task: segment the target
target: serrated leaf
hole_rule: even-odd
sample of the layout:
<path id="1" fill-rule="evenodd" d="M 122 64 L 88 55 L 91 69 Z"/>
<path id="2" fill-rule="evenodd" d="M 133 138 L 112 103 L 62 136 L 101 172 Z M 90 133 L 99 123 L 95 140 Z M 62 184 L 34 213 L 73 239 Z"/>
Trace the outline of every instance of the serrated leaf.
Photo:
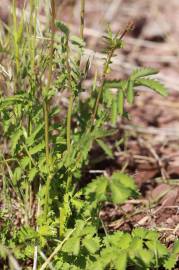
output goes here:
<path id="1" fill-rule="evenodd" d="M 100 243 L 99 238 L 95 237 L 97 238 L 84 238 L 82 242 L 85 247 L 90 253 L 94 254 L 98 251 L 100 247 Z"/>
<path id="2" fill-rule="evenodd" d="M 114 265 L 116 270 L 126 270 L 127 262 L 127 253 L 124 251 L 120 251 L 122 252 L 119 252 L 115 255 L 117 255 L 115 260 L 114 261 Z"/>
<path id="3" fill-rule="evenodd" d="M 107 144 L 105 144 L 102 140 L 98 139 L 96 140 L 99 145 L 103 150 L 106 154 L 108 156 L 111 158 L 114 158 L 112 151 Z"/>
<path id="4" fill-rule="evenodd" d="M 29 153 L 32 155 L 38 153 L 36 152 L 40 152 L 43 148 L 44 150 L 45 144 L 46 143 L 42 142 L 36 145 L 37 146 L 32 147 L 29 149 Z"/>
<path id="5" fill-rule="evenodd" d="M 177 261 L 177 256 L 175 254 L 171 254 L 167 260 L 165 260 L 164 266 L 166 270 L 171 270 L 176 269 L 174 268 Z"/>
<path id="6" fill-rule="evenodd" d="M 40 124 L 39 124 L 32 133 L 26 140 L 27 145 L 30 146 L 33 144 L 35 139 L 37 135 L 42 129 L 44 125 L 44 123 Z"/>
<path id="7" fill-rule="evenodd" d="M 11 137 L 11 149 L 14 154 L 14 152 L 18 143 L 20 139 L 23 134 L 22 130 L 20 129 L 19 128 L 16 132 L 15 131 Z"/>
<path id="8" fill-rule="evenodd" d="M 97 270 L 104 270 L 103 263 L 102 261 L 98 259 L 97 261 L 93 262 L 94 261 L 89 261 L 89 266 L 88 264 L 86 270 L 96 269 Z"/>
<path id="9" fill-rule="evenodd" d="M 30 162 L 30 158 L 27 156 L 23 157 L 20 161 L 20 164 L 23 169 L 25 169 Z"/>
<path id="10" fill-rule="evenodd" d="M 145 238 L 147 234 L 147 233 L 146 229 L 142 228 L 135 228 L 132 232 L 132 236 L 135 238 L 139 238 L 137 237 L 141 238 Z"/>
<path id="11" fill-rule="evenodd" d="M 135 69 L 132 73 L 130 77 L 131 80 L 135 80 L 140 78 L 143 77 L 156 74 L 159 72 L 155 69 L 153 68 L 137 68 L 139 69 Z"/>
<path id="12" fill-rule="evenodd" d="M 156 238 L 157 239 L 151 239 L 153 240 L 146 241 L 146 246 L 147 246 L 149 250 L 154 251 L 152 252 L 156 254 L 160 257 L 162 257 L 168 255 L 168 251 L 166 247 Z"/>
<path id="13" fill-rule="evenodd" d="M 13 175 L 12 180 L 14 185 L 16 185 L 19 180 L 21 179 L 22 171 L 20 167 L 17 167 L 14 172 Z"/>
<path id="14" fill-rule="evenodd" d="M 83 235 L 87 235 L 89 238 L 89 236 L 93 237 L 96 233 L 96 227 L 95 227 L 91 225 L 88 225 L 90 226 L 87 226 L 83 229 L 82 234 Z"/>
<path id="15" fill-rule="evenodd" d="M 112 175 L 111 180 L 109 183 L 112 194 L 111 195 L 112 200 L 114 203 L 118 203 L 120 204 L 124 202 L 128 197 L 133 196 L 137 194 L 136 189 L 136 187 L 134 181 L 131 177 L 127 175 L 122 173 L 117 172 Z"/>
<path id="16" fill-rule="evenodd" d="M 128 249 L 131 242 L 131 236 L 129 234 L 119 231 L 114 233 L 113 234 L 106 237 L 107 243 L 111 243 L 109 244 L 119 249 L 123 249 L 127 250 Z"/>
<path id="17" fill-rule="evenodd" d="M 111 194 L 112 202 L 116 204 L 120 204 L 125 202 L 125 201 L 131 194 L 130 195 L 130 190 L 126 188 L 122 185 L 120 183 L 116 184 L 115 182 L 111 182 L 110 185 Z"/>
<path id="18" fill-rule="evenodd" d="M 25 95 L 15 95 L 13 96 L 9 96 L 5 98 L 4 97 L 0 99 L 0 110 L 1 110 L 12 105 L 15 105 L 23 103 L 25 99 Z"/>
<path id="19" fill-rule="evenodd" d="M 119 172 L 115 172 L 114 174 L 113 172 L 112 178 L 111 176 L 113 182 L 114 180 L 122 184 L 126 187 L 132 189 L 134 191 L 136 191 L 136 186 L 133 178 L 130 176 L 124 173 Z"/>
<path id="20" fill-rule="evenodd" d="M 101 259 L 103 263 L 103 269 L 107 269 L 106 268 L 110 263 L 111 265 L 112 260 L 116 257 L 113 256 L 116 256 L 116 249 L 112 249 L 114 248 L 112 247 L 109 246 L 109 247 L 102 249 L 101 254 Z"/>
<path id="21" fill-rule="evenodd" d="M 149 267 L 150 266 L 153 259 L 154 254 L 153 253 L 151 250 L 143 249 L 139 249 L 138 252 L 138 254 L 136 255 L 140 256 L 141 259 L 144 263 L 146 267 Z"/>
<path id="22" fill-rule="evenodd" d="M 38 230 L 38 234 L 42 236 L 55 236 L 56 232 L 56 230 L 52 227 L 48 225 L 42 225 L 44 226 L 40 226 Z"/>
<path id="23" fill-rule="evenodd" d="M 77 256 L 79 254 L 80 246 L 80 238 L 78 237 L 73 237 L 69 238 L 67 242 L 64 245 L 62 249 L 65 252 L 70 253 Z"/>
<path id="24" fill-rule="evenodd" d="M 38 170 L 34 167 L 29 171 L 28 178 L 30 182 L 34 179 L 34 178 L 38 172 Z"/>
<path id="25" fill-rule="evenodd" d="M 179 240 L 177 240 L 174 244 L 173 249 L 173 253 L 178 254 L 179 254 Z"/>
<path id="26" fill-rule="evenodd" d="M 85 195 L 94 197 L 95 195 L 95 198 L 94 199 L 98 201 L 104 201 L 106 198 L 106 192 L 108 184 L 108 179 L 106 177 L 100 176 L 102 177 L 99 177 L 95 180 L 91 182 L 91 183 L 87 185 L 84 191 L 85 193 Z"/>
<path id="27" fill-rule="evenodd" d="M 136 86 L 144 86 L 149 88 L 153 90 L 163 96 L 167 96 L 168 94 L 168 92 L 166 88 L 163 84 L 158 81 L 151 79 L 138 79 L 140 80 L 136 80 L 135 83 Z"/>

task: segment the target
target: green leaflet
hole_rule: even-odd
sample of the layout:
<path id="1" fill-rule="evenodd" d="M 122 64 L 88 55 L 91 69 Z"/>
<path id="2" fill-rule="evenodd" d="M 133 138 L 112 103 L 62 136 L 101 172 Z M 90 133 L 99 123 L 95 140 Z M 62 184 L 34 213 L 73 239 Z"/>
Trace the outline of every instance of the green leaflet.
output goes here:
<path id="1" fill-rule="evenodd" d="M 38 172 L 38 169 L 34 167 L 31 169 L 30 170 L 28 176 L 30 183 L 32 181 Z"/>
<path id="2" fill-rule="evenodd" d="M 16 186 L 19 180 L 20 182 L 21 179 L 22 171 L 20 167 L 16 167 L 16 168 L 13 174 L 12 181 L 14 186 Z"/>
<path id="3" fill-rule="evenodd" d="M 119 252 L 118 252 L 116 257 L 117 257 L 114 261 L 114 265 L 116 270 L 126 270 L 127 262 L 127 255 L 126 251 L 121 251 Z"/>
<path id="4" fill-rule="evenodd" d="M 118 80 L 120 81 L 116 80 L 112 80 L 114 81 L 105 81 L 104 86 L 104 88 L 111 89 L 109 88 L 113 88 L 122 89 L 124 91 L 126 90 L 128 82 L 127 80 Z"/>
<path id="5" fill-rule="evenodd" d="M 177 259 L 176 254 L 171 254 L 165 261 L 164 266 L 166 270 L 171 270 L 175 269 L 175 266 L 177 262 Z"/>
<path id="6" fill-rule="evenodd" d="M 135 81 L 135 85 L 138 86 L 145 86 L 153 90 L 163 96 L 167 96 L 168 94 L 168 92 L 165 86 L 158 81 L 151 79 L 145 79 L 141 78 L 143 79 L 139 79 Z"/>
<path id="7" fill-rule="evenodd" d="M 101 140 L 99 139 L 96 140 L 99 145 L 103 150 L 106 154 L 108 156 L 110 157 L 108 158 L 114 158 L 111 148 L 105 143 Z"/>
<path id="8" fill-rule="evenodd" d="M 89 196 L 93 194 L 95 194 L 95 199 L 98 201 L 102 201 L 106 199 L 107 198 L 106 196 L 106 192 L 108 185 L 108 179 L 106 177 L 100 176 L 102 177 L 99 177 L 95 180 L 93 181 L 89 184 L 87 186 L 84 191 L 87 196 Z"/>
<path id="9" fill-rule="evenodd" d="M 100 243 L 99 238 L 90 238 L 86 237 L 82 242 L 85 247 L 90 253 L 94 254 L 98 251 L 100 247 Z"/>
<path id="10" fill-rule="evenodd" d="M 32 146 L 30 145 L 34 144 L 35 139 L 36 137 L 42 129 L 44 127 L 44 123 L 40 123 L 40 124 L 36 126 L 36 127 L 33 131 L 29 137 L 27 137 L 26 142 L 28 146 Z"/>
<path id="11" fill-rule="evenodd" d="M 23 134 L 22 130 L 19 128 L 18 127 L 17 131 L 15 131 L 11 137 L 11 149 L 12 153 L 14 153 L 18 144 L 18 143 L 20 139 Z"/>
<path id="12" fill-rule="evenodd" d="M 44 149 L 45 145 L 45 142 L 42 142 L 40 143 L 35 146 L 30 148 L 29 151 L 30 154 L 33 155 L 39 152 Z"/>
<path id="13" fill-rule="evenodd" d="M 4 98 L 0 98 L 0 110 L 2 110 L 8 108 L 10 106 L 24 103 L 24 102 L 26 99 L 26 95 L 16 95 L 7 97 Z"/>
<path id="14" fill-rule="evenodd" d="M 66 35 L 68 36 L 69 34 L 69 29 L 64 23 L 60 21 L 56 21 L 56 27 L 62 32 Z"/>
<path id="15" fill-rule="evenodd" d="M 145 68 L 139 68 L 134 70 L 131 75 L 130 78 L 131 80 L 136 81 L 134 80 L 138 79 L 142 77 L 145 77 L 151 75 L 157 74 L 158 72 L 159 71 L 153 68 L 147 68 L 143 67 Z"/>
<path id="16" fill-rule="evenodd" d="M 135 185 L 133 179 L 129 176 L 125 174 L 119 173 L 114 173 L 111 178 L 111 180 L 109 186 L 111 190 L 111 196 L 112 202 L 119 204 L 123 203 L 126 199 L 132 196 L 136 196 L 137 194 L 136 186 Z"/>
<path id="17" fill-rule="evenodd" d="M 173 250 L 174 255 L 175 254 L 179 254 L 179 240 L 178 240 L 174 243 Z"/>
<path id="18" fill-rule="evenodd" d="M 71 237 L 64 245 L 62 250 L 65 252 L 67 252 L 77 256 L 79 254 L 80 248 L 80 237 Z"/>
<path id="19" fill-rule="evenodd" d="M 80 38 L 77 36 L 72 35 L 70 38 L 70 40 L 74 46 L 75 45 L 79 47 L 82 48 L 85 46 L 85 42 Z"/>
<path id="20" fill-rule="evenodd" d="M 31 161 L 29 157 L 27 156 L 24 157 L 20 160 L 20 164 L 23 170 L 24 169 L 25 169 L 30 162 Z"/>
<path id="21" fill-rule="evenodd" d="M 130 195 L 130 190 L 129 190 L 119 183 L 116 183 L 116 181 L 113 181 L 110 185 L 110 189 L 112 193 L 111 196 L 112 202 L 116 204 L 120 204 L 124 202 Z"/>
<path id="22" fill-rule="evenodd" d="M 124 95 L 123 90 L 119 89 L 118 92 L 118 97 L 117 95 L 118 103 L 117 101 L 118 107 L 118 112 L 120 116 L 123 116 L 124 108 Z"/>
<path id="23" fill-rule="evenodd" d="M 134 100 L 134 82 L 131 80 L 128 81 L 127 94 L 127 100 L 129 104 L 133 104 Z"/>
<path id="24" fill-rule="evenodd" d="M 69 195 L 67 192 L 64 196 L 63 203 L 59 210 L 60 210 L 60 218 L 59 216 L 60 230 L 59 228 L 60 236 L 63 237 L 64 235 L 66 230 L 66 226 L 68 219 L 69 215 L 70 217 L 71 212 L 70 203 Z"/>
<path id="25" fill-rule="evenodd" d="M 115 98 L 113 98 L 112 104 L 111 119 L 112 125 L 115 126 L 117 119 L 117 103 Z"/>
<path id="26" fill-rule="evenodd" d="M 136 186 L 133 178 L 130 176 L 124 173 L 119 172 L 115 172 L 115 174 L 114 172 L 111 178 L 112 178 L 112 181 L 116 180 L 117 181 L 126 187 L 131 189 L 132 190 L 136 191 Z"/>

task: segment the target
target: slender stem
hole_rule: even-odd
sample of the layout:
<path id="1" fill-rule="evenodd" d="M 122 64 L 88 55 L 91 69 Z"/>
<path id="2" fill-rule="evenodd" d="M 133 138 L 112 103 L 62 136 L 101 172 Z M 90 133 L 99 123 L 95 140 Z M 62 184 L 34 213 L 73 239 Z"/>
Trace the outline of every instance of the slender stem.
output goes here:
<path id="1" fill-rule="evenodd" d="M 47 220 L 48 211 L 49 203 L 49 193 L 50 185 L 52 177 L 53 176 L 49 173 L 48 177 L 47 178 L 46 186 L 45 197 L 45 207 L 44 212 L 45 216 L 45 220 Z"/>
<path id="2" fill-rule="evenodd" d="M 68 87 L 70 91 L 70 95 L 68 108 L 67 117 L 67 124 L 66 128 L 67 134 L 67 152 L 68 160 L 69 162 L 71 151 L 71 122 L 72 116 L 73 104 L 74 96 L 72 86 L 71 68 L 69 62 L 69 53 L 68 36 L 67 38 L 67 46 L 66 63 L 66 67 L 68 74 Z M 72 176 L 70 171 L 68 171 L 68 176 L 67 180 L 66 191 L 68 191 L 72 181 Z"/>
<path id="3" fill-rule="evenodd" d="M 18 81 L 20 65 L 19 60 L 19 50 L 18 37 L 18 33 L 17 14 L 17 10 L 16 12 L 17 6 L 17 0 L 13 0 L 13 45 L 15 62 L 14 73 L 14 92 L 17 92 L 18 88 L 18 84 L 19 80 Z"/>
<path id="4" fill-rule="evenodd" d="M 51 35 L 50 52 L 50 58 L 49 67 L 48 80 L 47 89 L 49 89 L 51 84 L 52 76 L 53 57 L 54 53 L 54 44 L 55 26 L 55 16 L 56 18 L 55 9 L 55 0 L 51 0 Z M 49 116 L 49 105 L 47 100 L 45 100 L 44 103 L 44 109 L 45 127 L 45 140 L 46 156 L 46 160 L 48 167 L 49 165 L 50 156 L 49 153 Z"/>
<path id="5" fill-rule="evenodd" d="M 81 0 L 80 4 L 81 2 L 80 15 L 80 37 L 83 41 L 84 39 L 84 25 L 85 11 L 85 0 Z"/>
<path id="6" fill-rule="evenodd" d="M 45 100 L 43 104 L 44 114 L 45 130 L 45 144 L 46 160 L 46 164 L 48 169 L 49 167 L 49 155 L 50 157 L 49 152 L 49 116 L 48 118 L 49 112 L 49 108 L 47 100 L 46 102 Z"/>
<path id="7" fill-rule="evenodd" d="M 94 123 L 97 113 L 100 101 L 100 100 L 103 90 L 106 77 L 111 61 L 112 55 L 113 57 L 114 52 L 116 49 L 115 45 L 114 47 L 112 47 L 107 56 L 106 61 L 104 65 L 102 74 L 101 85 L 99 89 L 99 91 L 96 100 L 93 112 L 91 119 L 91 123 L 89 129 L 89 130 L 93 127 Z M 122 40 L 125 35 L 132 29 L 133 25 L 133 24 L 131 21 L 126 27 L 119 37 L 119 40 Z M 115 36 L 116 39 L 117 37 L 119 33 L 118 32 Z"/>
<path id="8" fill-rule="evenodd" d="M 69 42 L 69 37 L 67 36 L 67 41 L 66 48 L 67 46 L 66 63 L 66 67 L 68 74 L 68 87 L 70 91 L 70 95 L 68 108 L 67 117 L 67 144 L 68 160 L 69 160 L 71 152 L 71 125 L 72 115 L 74 96 L 72 86 L 71 68 L 69 62 L 69 47 L 68 40 Z M 81 7 L 80 8 L 80 37 L 83 41 L 84 39 L 84 23 L 85 5 L 85 0 L 80 0 Z M 71 185 L 72 179 L 72 175 L 70 171 L 69 170 L 68 175 L 66 189 L 66 191 L 68 191 Z M 81 55 L 80 53 L 78 62 L 80 66 L 81 59 Z"/>
<path id="9" fill-rule="evenodd" d="M 70 155 L 71 145 L 71 120 L 73 105 L 73 97 L 72 93 L 70 94 L 69 103 L 67 115 L 67 150 L 69 155 Z"/>
<path id="10" fill-rule="evenodd" d="M 71 69 L 69 61 L 70 60 L 69 51 L 69 36 L 67 36 L 66 39 L 67 39 L 66 42 L 66 67 L 68 75 L 68 86 L 70 93 L 69 103 L 68 107 L 67 118 L 67 145 L 68 157 L 70 156 L 71 144 L 71 120 L 72 116 L 73 102 L 73 93 L 72 84 Z"/>
<path id="11" fill-rule="evenodd" d="M 54 44 L 55 28 L 55 23 L 56 13 L 55 4 L 55 0 L 51 0 L 51 36 L 50 53 L 50 61 L 49 66 L 48 83 L 48 87 L 50 87 L 52 76 L 52 70 L 53 62 L 54 48 Z"/>
<path id="12" fill-rule="evenodd" d="M 84 29 L 85 13 L 85 0 L 80 0 L 80 37 L 84 42 Z M 79 52 L 79 54 L 77 64 L 78 65 L 80 66 L 82 53 L 82 48 Z M 79 85 L 80 87 L 81 82 L 81 80 Z"/>
<path id="13" fill-rule="evenodd" d="M 51 179 L 52 178 L 50 172 L 50 161 L 51 161 L 49 145 L 49 103 L 47 99 L 45 99 L 44 102 L 43 106 L 44 110 L 45 131 L 45 142 L 46 160 L 46 164 L 48 171 L 48 176 L 46 185 L 45 202 L 45 219 L 47 219 L 48 210 L 49 198 L 49 191 Z M 55 26 L 55 19 L 56 15 L 55 10 L 55 0 L 51 0 L 51 34 L 50 53 L 50 57 L 49 68 L 48 77 L 47 90 L 49 90 L 51 84 L 52 78 L 53 64 L 54 50 L 54 46 Z"/>
<path id="14" fill-rule="evenodd" d="M 69 64 L 69 50 L 68 39 L 68 35 L 67 37 L 67 45 L 66 43 L 67 48 L 66 65 L 66 66 L 68 73 L 68 85 L 70 92 L 71 90 L 70 96 L 68 109 L 67 118 L 67 147 L 68 155 L 70 155 L 71 141 L 71 121 L 73 105 L 73 100 L 72 85 L 71 68 Z M 84 39 L 84 22 L 85 4 L 85 0 L 80 0 L 81 7 L 80 8 L 80 38 L 83 39 Z M 80 64 L 80 61 L 79 62 Z"/>
<path id="15" fill-rule="evenodd" d="M 91 129 L 94 124 L 94 123 L 97 113 L 100 101 L 101 96 L 103 91 L 105 81 L 107 72 L 108 71 L 111 60 L 112 57 L 114 52 L 115 48 L 111 49 L 111 50 L 107 56 L 106 62 L 105 62 L 102 75 L 101 84 L 96 100 L 93 112 L 91 119 L 91 123 L 90 128 Z"/>

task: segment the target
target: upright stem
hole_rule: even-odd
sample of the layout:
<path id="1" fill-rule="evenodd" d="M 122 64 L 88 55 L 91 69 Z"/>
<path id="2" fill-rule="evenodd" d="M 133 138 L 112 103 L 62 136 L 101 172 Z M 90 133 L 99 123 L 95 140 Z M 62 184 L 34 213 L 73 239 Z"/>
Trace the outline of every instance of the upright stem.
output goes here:
<path id="1" fill-rule="evenodd" d="M 100 100 L 103 90 L 106 77 L 111 61 L 111 59 L 116 49 L 115 45 L 114 47 L 112 47 L 107 56 L 106 61 L 104 65 L 102 74 L 101 85 L 99 89 L 99 91 L 96 100 L 94 108 L 91 119 L 91 123 L 89 127 L 89 130 L 93 127 L 94 123 L 97 113 L 100 101 Z M 125 35 L 132 29 L 133 25 L 133 24 L 131 21 L 126 27 L 119 37 L 119 38 L 117 39 L 122 40 Z M 115 37 L 117 38 L 118 34 L 118 32 Z"/>
<path id="2" fill-rule="evenodd" d="M 19 59 L 19 51 L 18 36 L 18 32 L 17 15 L 17 0 L 13 0 L 13 46 L 15 62 L 14 71 L 14 79 L 13 77 L 14 85 L 14 91 L 15 93 L 18 91 L 18 87 L 19 79 L 18 81 L 19 75 L 20 64 Z"/>
<path id="3" fill-rule="evenodd" d="M 68 36 L 67 38 L 67 51 L 66 62 L 66 66 L 68 74 L 68 87 L 70 91 L 70 95 L 68 108 L 67 117 L 67 145 L 68 159 L 70 158 L 71 148 L 71 123 L 73 106 L 74 96 L 72 86 L 71 68 L 69 62 L 69 53 Z M 84 39 L 84 23 L 85 5 L 85 0 L 80 0 L 80 37 L 83 41 Z M 67 185 L 66 190 L 68 191 L 69 188 L 71 184 L 72 178 L 71 172 L 68 173 Z M 78 62 L 80 66 L 81 56 L 81 54 L 79 57 L 79 61 Z"/>
<path id="4" fill-rule="evenodd" d="M 80 16 L 80 37 L 83 41 L 84 39 L 84 24 L 85 10 L 85 0 L 81 0 Z"/>
<path id="5" fill-rule="evenodd" d="M 72 86 L 71 68 L 69 62 L 69 49 L 68 38 L 70 37 L 67 37 L 67 48 L 66 63 L 66 67 L 68 74 L 68 86 L 70 93 L 68 108 L 67 117 L 67 124 L 66 128 L 67 134 L 66 140 L 67 138 L 67 151 L 68 161 L 69 161 L 71 150 L 71 121 L 72 117 L 73 103 L 74 96 Z M 68 175 L 66 189 L 68 191 L 71 184 L 72 178 L 71 172 L 69 170 Z"/>
<path id="6" fill-rule="evenodd" d="M 111 61 L 111 59 L 113 55 L 115 48 L 111 50 L 107 56 L 106 62 L 104 66 L 102 75 L 101 84 L 96 100 L 93 112 L 91 119 L 91 123 L 90 127 L 91 129 L 94 124 L 94 123 L 97 113 L 100 101 L 101 96 L 103 91 L 105 81 L 107 72 Z"/>
<path id="7" fill-rule="evenodd" d="M 46 164 L 48 171 L 48 176 L 46 184 L 45 204 L 45 219 L 47 219 L 48 210 L 49 196 L 49 191 L 51 179 L 52 178 L 50 172 L 50 162 L 51 158 L 50 158 L 49 139 L 49 103 L 47 99 L 45 99 L 43 104 L 44 110 L 45 131 L 45 142 L 46 160 Z M 55 9 L 55 0 L 51 0 L 51 36 L 50 51 L 50 55 L 49 68 L 48 77 L 47 90 L 49 90 L 51 84 L 52 76 L 53 61 L 54 51 L 54 46 L 55 26 L 55 16 L 56 18 Z"/>
<path id="8" fill-rule="evenodd" d="M 70 155 L 71 141 L 71 120 L 73 105 L 73 94 L 71 93 L 70 95 L 68 108 L 67 117 L 67 150 L 69 155 Z"/>

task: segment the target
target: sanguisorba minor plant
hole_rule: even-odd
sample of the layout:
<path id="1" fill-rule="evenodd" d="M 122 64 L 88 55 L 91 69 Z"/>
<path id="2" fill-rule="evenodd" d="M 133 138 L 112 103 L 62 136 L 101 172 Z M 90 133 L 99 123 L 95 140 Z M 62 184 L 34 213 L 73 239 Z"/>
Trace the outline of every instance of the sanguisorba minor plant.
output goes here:
<path id="1" fill-rule="evenodd" d="M 111 81 L 106 79 L 116 50 L 122 48 L 124 35 L 132 29 L 130 24 L 120 33 L 114 34 L 109 27 L 105 36 L 105 50 L 102 74 L 95 74 L 89 90 L 90 99 L 80 100 L 80 93 L 86 91 L 83 83 L 88 75 L 92 63 L 88 60 L 84 62 L 85 47 L 84 34 L 85 0 L 81 0 L 80 29 L 80 37 L 71 35 L 69 28 L 62 22 L 56 20 L 55 0 L 50 1 L 50 32 L 48 26 L 42 33 L 38 18 L 38 4 L 36 0 L 30 0 L 30 14 L 23 10 L 21 16 L 17 18 L 16 0 L 14 0 L 12 8 L 12 19 L 10 25 L 1 26 L 1 38 L 0 42 L 1 58 L 1 81 L 0 104 L 1 130 L 1 153 L 0 160 L 2 188 L 1 199 L 0 226 L 1 230 L 0 239 L 1 269 L 94 269 L 98 270 L 107 269 L 157 269 L 162 266 L 169 270 L 174 267 L 179 249 L 179 242 L 176 242 L 170 252 L 158 239 L 157 232 L 138 228 L 133 230 L 131 234 L 120 231 L 112 233 L 108 232 L 98 214 L 106 201 L 116 204 L 123 204 L 127 198 L 139 195 L 132 177 L 118 171 L 109 176 L 99 176 L 84 188 L 79 188 L 83 168 L 88 163 L 90 151 L 95 140 L 104 149 L 103 138 L 112 134 L 105 124 L 111 121 L 114 128 L 118 116 L 126 117 L 125 102 L 133 104 L 135 98 L 137 86 L 145 86 L 166 97 L 167 91 L 161 83 L 150 77 L 158 72 L 152 68 L 142 68 L 134 70 L 127 80 Z M 54 100 L 65 90 L 68 95 L 68 108 L 59 105 L 55 106 Z M 116 88 L 115 95 L 111 89 Z"/>

